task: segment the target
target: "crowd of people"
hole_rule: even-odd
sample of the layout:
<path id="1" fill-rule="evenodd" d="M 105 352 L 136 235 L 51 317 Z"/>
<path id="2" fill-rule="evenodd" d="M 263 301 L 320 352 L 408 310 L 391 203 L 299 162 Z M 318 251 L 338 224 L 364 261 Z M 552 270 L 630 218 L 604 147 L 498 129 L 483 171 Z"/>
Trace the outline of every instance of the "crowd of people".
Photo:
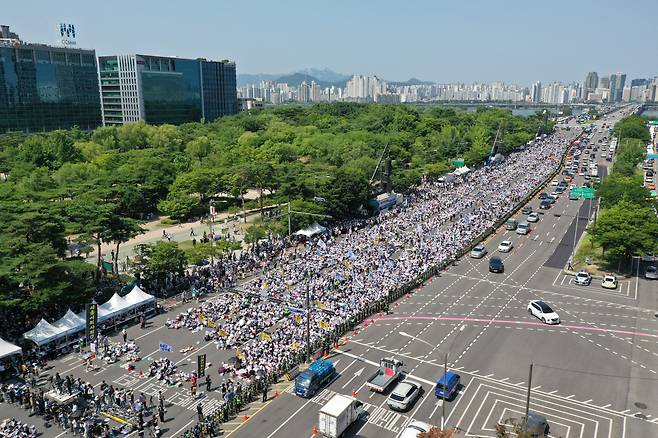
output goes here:
<path id="1" fill-rule="evenodd" d="M 508 213 L 554 171 L 570 142 L 560 131 L 507 156 L 503 163 L 484 167 L 446 181 L 426 181 L 406 194 L 403 204 L 372 218 L 352 220 L 339 223 L 325 233 L 289 250 L 278 241 L 248 263 L 232 264 L 231 260 L 225 260 L 218 270 L 208 269 L 208 278 L 215 278 L 214 283 L 231 284 L 248 270 L 260 270 L 259 275 L 241 287 L 241 294 L 223 294 L 218 299 L 187 310 L 166 324 L 171 328 L 186 328 L 193 331 L 203 331 L 205 340 L 216 342 L 218 348 L 233 348 L 241 346 L 245 356 L 241 366 L 250 375 L 271 371 L 293 354 L 305 347 L 305 325 L 299 316 L 289 312 L 289 308 L 305 308 L 307 293 L 314 309 L 311 313 L 311 342 L 321 339 L 325 332 L 346 321 L 372 303 L 384 298 L 393 290 L 413 280 L 431 268 L 456 258 L 459 252 Z M 267 336 L 257 336 L 260 332 L 274 326 L 275 330 Z"/>
<path id="2" fill-rule="evenodd" d="M 37 438 L 37 431 L 35 425 L 29 425 L 18 420 L 14 419 L 5 419 L 0 425 L 0 436 L 8 438 Z"/>

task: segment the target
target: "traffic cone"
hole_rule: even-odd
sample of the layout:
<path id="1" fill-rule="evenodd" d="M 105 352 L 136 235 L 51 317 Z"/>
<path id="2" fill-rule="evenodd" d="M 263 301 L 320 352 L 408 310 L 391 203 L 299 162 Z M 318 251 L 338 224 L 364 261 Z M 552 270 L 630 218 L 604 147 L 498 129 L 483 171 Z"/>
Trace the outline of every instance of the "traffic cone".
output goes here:
<path id="1" fill-rule="evenodd" d="M 250 417 L 247 415 L 245 415 L 242 417 L 243 421 L 247 421 Z"/>
<path id="2" fill-rule="evenodd" d="M 139 373 L 139 378 L 143 378 L 143 373 L 142 369 L 140 369 L 138 375 Z"/>
<path id="3" fill-rule="evenodd" d="M 352 397 L 355 398 L 357 397 L 357 393 L 353 388 L 351 395 L 352 393 Z"/>
<path id="4" fill-rule="evenodd" d="M 320 433 L 319 432 L 316 426 L 314 424 L 312 431 L 312 436 L 316 436 Z"/>
<path id="5" fill-rule="evenodd" d="M 279 394 L 278 390 L 275 390 L 274 396 L 273 397 L 275 398 L 279 396 Z"/>

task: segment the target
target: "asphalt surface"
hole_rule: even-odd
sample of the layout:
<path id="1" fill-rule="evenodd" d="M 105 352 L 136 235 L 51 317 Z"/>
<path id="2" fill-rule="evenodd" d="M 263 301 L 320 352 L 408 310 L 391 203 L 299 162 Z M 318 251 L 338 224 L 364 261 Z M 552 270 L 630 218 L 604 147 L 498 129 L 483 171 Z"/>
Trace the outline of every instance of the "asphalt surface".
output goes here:
<path id="1" fill-rule="evenodd" d="M 338 377 L 312 399 L 300 398 L 288 391 L 226 435 L 236 437 L 310 437 L 318 423 L 318 410 L 335 393 L 355 395 L 366 404 L 367 413 L 346 432 L 347 437 L 397 437 L 412 419 L 440 425 L 443 403 L 434 396 L 433 387 L 441 373 L 444 354 L 448 354 L 448 368 L 460 374 L 462 385 L 457 398 L 445 404 L 447 425 L 460 431 L 460 436 L 494 437 L 496 422 L 523 416 L 528 381 L 529 365 L 533 363 L 530 410 L 547 416 L 550 426 L 550 437 L 650 437 L 658 434 L 658 326 L 652 310 L 656 308 L 655 286 L 636 275 L 621 279 L 617 290 L 605 290 L 596 279 L 590 286 L 576 286 L 562 270 L 573 247 L 574 228 L 578 222 L 577 239 L 587 223 L 589 201 L 568 201 L 568 194 L 563 194 L 553 207 L 544 213 L 527 236 L 500 229 L 485 242 L 490 254 L 481 260 L 465 258 L 392 306 L 392 313 L 378 315 L 345 338 L 343 344 L 331 355 L 338 371 Z M 369 392 L 365 384 L 384 356 L 393 356 L 405 362 L 406 378 L 422 385 L 424 393 L 408 412 L 394 412 L 386 404 L 387 395 Z M 559 313 L 563 323 L 553 326 L 545 325 L 527 313 L 527 303 L 533 299 L 543 299 Z M 488 273 L 488 257 L 494 254 L 501 256 L 505 265 L 505 274 Z M 509 254 L 496 253 L 501 240 L 513 240 L 514 248 Z M 534 198 L 530 204 L 537 212 L 539 201 Z M 642 271 L 636 263 L 634 275 Z M 610 164 L 598 158 L 603 167 Z"/>
<path id="2" fill-rule="evenodd" d="M 496 422 L 523 416 L 529 368 L 533 364 L 530 410 L 547 416 L 553 437 L 658 437 L 658 323 L 653 314 L 657 304 L 654 285 L 636 275 L 643 269 L 636 263 L 633 276 L 621 279 L 617 290 L 604 290 L 596 280 L 588 287 L 572 285 L 572 277 L 563 273 L 559 260 L 571 252 L 576 217 L 589 215 L 588 201 L 568 201 L 568 194 L 563 194 L 526 236 L 500 229 L 485 242 L 490 254 L 481 259 L 465 258 L 391 306 L 391 313 L 377 315 L 346 336 L 330 357 L 339 372 L 335 379 L 312 399 L 303 399 L 291 393 L 292 385 L 278 396 L 225 425 L 223 436 L 271 438 L 310 437 L 318 423 L 318 409 L 336 393 L 355 395 L 366 404 L 367 413 L 348 429 L 345 437 L 397 437 L 412 419 L 439 426 L 444 406 L 434 395 L 433 387 L 443 369 L 443 358 L 447 353 L 449 369 L 462 376 L 459 394 L 445 405 L 446 424 L 461 431 L 459 436 L 494 437 Z M 147 328 L 130 327 L 127 334 L 139 344 L 142 357 L 135 372 L 129 373 L 120 364 L 106 365 L 87 373 L 80 356 L 72 354 L 52 362 L 41 383 L 52 373 L 73 374 L 98 386 L 102 381 L 150 395 L 163 391 L 167 408 L 164 436 L 179 436 L 196 421 L 196 404 L 201 403 L 206 414 L 219 405 L 217 366 L 235 352 L 215 349 L 214 344 L 202 342 L 202 334 L 164 328 L 164 321 L 177 313 L 178 309 L 150 320 Z M 387 407 L 387 394 L 369 393 L 365 384 L 384 356 L 393 356 L 403 361 L 406 378 L 421 384 L 424 393 L 408 412 L 394 412 Z M 181 370 L 189 372 L 196 368 L 196 354 L 206 353 L 214 388 L 207 394 L 202 386 L 200 398 L 191 398 L 188 383 L 180 387 L 165 386 L 151 378 L 139 377 L 139 369 L 147 370 L 150 361 L 164 356 L 177 363 Z M 534 299 L 544 299 L 561 315 L 561 325 L 547 326 L 527 313 L 527 303 Z M 15 407 L 2 405 L 3 413 L 36 424 L 43 437 L 58 437 L 66 435 L 56 427 L 44 429 L 42 421 Z M 488 273 L 488 258 L 495 254 L 504 259 L 505 273 Z M 510 253 L 498 253 L 497 246 L 503 240 L 512 240 L 514 247 Z M 175 352 L 163 353 L 157 350 L 160 341 L 174 345 Z M 529 204 L 538 212 L 539 199 L 534 198 Z M 188 353 L 180 350 L 192 346 Z"/>

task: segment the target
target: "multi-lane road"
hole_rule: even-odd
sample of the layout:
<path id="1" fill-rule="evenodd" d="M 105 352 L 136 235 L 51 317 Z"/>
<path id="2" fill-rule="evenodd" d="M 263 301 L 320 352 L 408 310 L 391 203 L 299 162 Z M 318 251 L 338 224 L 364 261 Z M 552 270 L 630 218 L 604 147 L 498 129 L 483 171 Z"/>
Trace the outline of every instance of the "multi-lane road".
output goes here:
<path id="1" fill-rule="evenodd" d="M 311 436 L 317 423 L 318 409 L 335 393 L 350 395 L 354 392 L 366 404 L 367 414 L 349 429 L 346 436 L 377 437 L 396 437 L 412 419 L 438 425 L 443 411 L 442 401 L 435 398 L 433 388 L 442 371 L 444 354 L 448 354 L 448 368 L 460 374 L 462 385 L 455 400 L 446 403 L 446 423 L 464 436 L 494 437 L 496 424 L 510 418 L 520 418 L 524 413 L 530 363 L 534 364 L 532 377 L 530 409 L 547 417 L 550 425 L 550 435 L 564 437 L 649 437 L 658 435 L 658 323 L 655 317 L 655 287 L 641 277 L 642 268 L 636 264 L 632 275 L 621 279 L 617 290 L 605 290 L 595 278 L 590 286 L 577 286 L 563 270 L 573 248 L 574 228 L 578 222 L 577 238 L 585 227 L 591 210 L 588 201 L 570 201 L 565 192 L 551 209 L 544 212 L 527 236 L 500 229 L 485 241 L 490 254 L 482 259 L 465 258 L 392 306 L 390 313 L 377 315 L 347 336 L 330 358 L 336 365 L 339 376 L 313 399 L 298 398 L 289 390 L 236 428 L 229 436 L 274 438 Z M 408 412 L 394 412 L 386 405 L 386 396 L 368 391 L 365 383 L 384 356 L 393 356 L 405 362 L 406 378 L 422 385 L 423 395 Z M 546 326 L 527 313 L 528 301 L 542 298 L 561 315 L 561 325 Z M 488 273 L 488 258 L 495 253 L 504 260 L 505 274 Z M 511 240 L 515 248 L 509 253 L 498 253 L 497 248 L 502 240 Z M 538 198 L 528 203 L 538 212 Z M 603 135 L 597 132 L 592 139 L 595 145 Z M 604 172 L 609 163 L 599 160 Z"/>
<path id="2" fill-rule="evenodd" d="M 655 287 L 641 277 L 642 267 L 635 265 L 633 275 L 621 279 L 618 290 L 604 290 L 596 279 L 590 286 L 576 286 L 563 268 L 592 212 L 588 201 L 570 201 L 564 193 L 525 236 L 500 229 L 484 242 L 490 254 L 481 259 L 464 258 L 391 306 L 390 313 L 376 315 L 347 335 L 330 357 L 338 372 L 336 378 L 312 399 L 298 398 L 288 389 L 266 403 L 258 403 L 224 426 L 224 436 L 269 438 L 310 437 L 318 421 L 318 410 L 334 393 L 354 394 L 366 404 L 367 413 L 347 431 L 346 437 L 396 437 L 412 419 L 438 425 L 445 407 L 445 422 L 464 436 L 493 437 L 497 422 L 523 416 L 530 363 L 533 367 L 530 409 L 547 417 L 554 437 L 658 437 L 658 321 L 654 316 L 656 305 Z M 207 414 L 220 405 L 219 378 L 214 370 L 212 390 L 192 399 L 188 383 L 180 387 L 165 386 L 154 379 L 139 375 L 139 368 L 147 369 L 150 362 L 164 356 L 177 363 L 180 370 L 190 372 L 196 368 L 196 354 L 206 353 L 211 371 L 235 352 L 216 349 L 213 343 L 203 343 L 202 334 L 164 328 L 164 323 L 175 311 L 152 319 L 146 329 L 130 327 L 127 334 L 140 345 L 142 360 L 131 374 L 118 364 L 104 365 L 88 373 L 81 358 L 72 354 L 52 362 L 44 380 L 55 372 L 76 375 L 98 387 L 102 382 L 156 396 L 161 390 L 167 406 L 166 422 L 161 426 L 165 436 L 179 436 L 196 422 L 198 402 Z M 364 384 L 384 356 L 393 356 L 403 361 L 406 378 L 422 385 L 423 395 L 408 412 L 394 412 L 387 407 L 386 396 L 369 392 Z M 461 386 L 455 399 L 445 404 L 435 398 L 433 388 L 442 371 L 446 353 L 449 369 L 461 375 Z M 545 299 L 563 319 L 560 325 L 548 326 L 527 314 L 527 303 L 534 299 Z M 504 274 L 488 273 L 488 256 L 499 255 L 506 265 Z M 39 420 L 35 423 L 45 438 L 65 435 L 58 427 L 44 428 Z M 11 405 L 3 405 L 4 415 L 27 419 L 26 411 Z M 497 247 L 502 240 L 512 240 L 514 247 L 510 253 L 498 253 Z M 160 341 L 176 347 L 170 354 L 158 351 Z M 539 200 L 535 198 L 528 204 L 538 212 Z M 604 174 L 610 163 L 598 159 Z M 595 133 L 593 141 L 595 145 L 603 134 Z"/>

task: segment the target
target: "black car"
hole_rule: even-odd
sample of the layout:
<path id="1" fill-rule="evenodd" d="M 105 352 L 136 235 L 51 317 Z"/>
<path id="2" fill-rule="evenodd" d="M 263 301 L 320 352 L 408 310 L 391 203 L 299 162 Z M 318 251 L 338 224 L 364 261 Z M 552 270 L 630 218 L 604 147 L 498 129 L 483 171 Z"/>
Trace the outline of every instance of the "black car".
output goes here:
<path id="1" fill-rule="evenodd" d="M 527 214 L 525 215 L 532 213 L 532 207 L 530 206 L 524 206 L 522 209 L 522 214 Z"/>
<path id="2" fill-rule="evenodd" d="M 496 256 L 490 258 L 489 263 L 489 272 L 499 273 L 503 273 L 504 271 L 504 265 L 501 258 Z"/>
<path id="3" fill-rule="evenodd" d="M 548 196 L 548 194 L 544 192 L 543 192 L 539 194 L 539 199 L 542 200 L 546 199 Z"/>
<path id="4" fill-rule="evenodd" d="M 541 209 L 550 209 L 552 203 L 550 199 L 545 199 L 541 201 L 539 207 Z"/>

